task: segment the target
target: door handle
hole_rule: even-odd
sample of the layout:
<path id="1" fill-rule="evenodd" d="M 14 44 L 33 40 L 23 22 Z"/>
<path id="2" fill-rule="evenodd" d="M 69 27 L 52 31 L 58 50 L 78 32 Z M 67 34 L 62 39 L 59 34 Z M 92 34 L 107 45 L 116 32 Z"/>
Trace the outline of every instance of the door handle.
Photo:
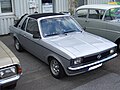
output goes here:
<path id="1" fill-rule="evenodd" d="M 25 37 L 26 37 L 26 34 L 22 35 Z"/>

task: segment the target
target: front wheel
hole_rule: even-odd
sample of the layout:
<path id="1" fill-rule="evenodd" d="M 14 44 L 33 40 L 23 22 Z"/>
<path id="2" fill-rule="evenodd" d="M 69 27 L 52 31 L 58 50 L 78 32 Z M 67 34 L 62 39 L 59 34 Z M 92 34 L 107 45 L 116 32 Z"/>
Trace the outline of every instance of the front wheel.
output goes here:
<path id="1" fill-rule="evenodd" d="M 65 74 L 64 70 L 62 66 L 57 60 L 53 58 L 49 63 L 50 71 L 53 77 L 55 77 L 57 79 L 63 78 L 65 75 Z"/>

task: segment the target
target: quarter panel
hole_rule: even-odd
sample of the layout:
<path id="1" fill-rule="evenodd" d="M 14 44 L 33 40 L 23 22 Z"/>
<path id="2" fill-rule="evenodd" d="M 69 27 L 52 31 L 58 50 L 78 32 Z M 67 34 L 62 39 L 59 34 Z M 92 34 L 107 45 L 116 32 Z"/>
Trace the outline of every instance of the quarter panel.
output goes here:
<path id="1" fill-rule="evenodd" d="M 110 41 L 116 42 L 118 38 L 119 40 L 120 36 L 120 23 L 107 22 L 106 27 L 106 28 L 109 33 L 109 35 L 106 35 L 109 37 L 106 39 L 112 40 Z"/>

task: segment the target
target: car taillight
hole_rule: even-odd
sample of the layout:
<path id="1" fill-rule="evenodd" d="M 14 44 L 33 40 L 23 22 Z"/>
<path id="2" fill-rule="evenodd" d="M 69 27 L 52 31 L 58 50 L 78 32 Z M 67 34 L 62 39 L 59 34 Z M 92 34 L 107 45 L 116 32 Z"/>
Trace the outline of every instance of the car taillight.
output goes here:
<path id="1" fill-rule="evenodd" d="M 18 74 L 22 74 L 22 69 L 19 65 L 17 69 L 18 69 Z"/>

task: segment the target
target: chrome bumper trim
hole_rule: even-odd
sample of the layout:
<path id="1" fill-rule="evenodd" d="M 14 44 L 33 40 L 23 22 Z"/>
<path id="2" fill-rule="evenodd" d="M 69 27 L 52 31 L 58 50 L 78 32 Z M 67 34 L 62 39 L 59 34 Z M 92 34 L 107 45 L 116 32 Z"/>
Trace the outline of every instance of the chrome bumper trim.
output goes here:
<path id="1" fill-rule="evenodd" d="M 116 53 L 106 58 L 99 61 L 97 61 L 93 63 L 88 64 L 83 66 L 77 67 L 68 67 L 68 69 L 73 71 L 81 69 L 92 66 L 98 64 L 102 63 L 109 60 L 110 59 L 111 59 L 117 56 L 119 54 Z"/>
<path id="2" fill-rule="evenodd" d="M 0 85 L 2 85 L 12 82 L 17 81 L 20 77 L 20 75 L 14 75 L 14 76 L 3 79 L 0 80 Z"/>

